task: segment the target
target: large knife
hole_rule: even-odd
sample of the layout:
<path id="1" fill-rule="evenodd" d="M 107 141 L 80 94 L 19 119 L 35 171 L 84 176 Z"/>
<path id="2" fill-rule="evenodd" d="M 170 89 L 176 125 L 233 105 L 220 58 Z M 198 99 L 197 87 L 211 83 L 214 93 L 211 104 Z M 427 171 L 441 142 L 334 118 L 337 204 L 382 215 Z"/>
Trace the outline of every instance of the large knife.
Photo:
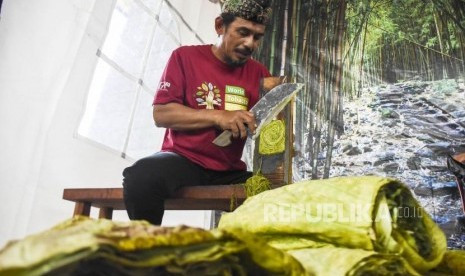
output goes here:
<path id="1" fill-rule="evenodd" d="M 300 83 L 284 83 L 275 87 L 263 96 L 249 111 L 254 114 L 257 126 L 254 134 L 249 132 L 248 136 L 254 139 L 260 134 L 262 127 L 268 123 L 281 112 L 294 95 L 301 90 L 304 85 Z M 214 144 L 221 147 L 227 146 L 231 144 L 232 132 L 229 130 L 224 130 L 213 142 Z"/>

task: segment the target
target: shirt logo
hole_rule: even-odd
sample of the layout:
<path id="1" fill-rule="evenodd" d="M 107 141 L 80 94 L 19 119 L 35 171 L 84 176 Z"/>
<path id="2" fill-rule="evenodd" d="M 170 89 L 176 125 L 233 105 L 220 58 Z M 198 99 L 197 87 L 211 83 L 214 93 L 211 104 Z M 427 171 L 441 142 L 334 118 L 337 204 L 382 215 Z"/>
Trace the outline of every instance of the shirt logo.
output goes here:
<path id="1" fill-rule="evenodd" d="M 195 95 L 195 98 L 199 106 L 206 106 L 206 109 L 214 109 L 214 106 L 221 106 L 221 101 L 222 103 L 220 91 L 216 86 L 211 83 L 203 82 L 198 88 L 197 86 L 197 91 Z"/>
<path id="2" fill-rule="evenodd" d="M 159 86 L 159 90 L 167 90 L 170 86 L 171 85 L 170 82 L 164 81 L 162 82 L 160 82 Z"/>

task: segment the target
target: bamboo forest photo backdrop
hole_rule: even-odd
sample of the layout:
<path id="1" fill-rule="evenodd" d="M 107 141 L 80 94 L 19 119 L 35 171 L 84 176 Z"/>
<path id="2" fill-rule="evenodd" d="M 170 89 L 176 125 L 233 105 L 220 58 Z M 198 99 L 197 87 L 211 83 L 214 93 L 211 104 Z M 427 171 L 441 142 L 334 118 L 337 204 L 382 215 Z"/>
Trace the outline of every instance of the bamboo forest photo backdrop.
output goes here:
<path id="1" fill-rule="evenodd" d="M 256 54 L 256 58 L 266 64 L 273 75 L 286 75 L 291 81 L 306 83 L 305 90 L 298 95 L 294 104 L 294 129 L 293 180 L 313 179 L 344 175 L 379 174 L 398 178 L 408 184 L 419 199 L 438 221 L 453 221 L 457 215 L 463 215 L 454 178 L 446 169 L 446 156 L 465 152 L 465 107 L 464 83 L 465 59 L 465 0 L 337 0 L 287 0 L 274 2 L 272 21 L 261 48 Z"/>

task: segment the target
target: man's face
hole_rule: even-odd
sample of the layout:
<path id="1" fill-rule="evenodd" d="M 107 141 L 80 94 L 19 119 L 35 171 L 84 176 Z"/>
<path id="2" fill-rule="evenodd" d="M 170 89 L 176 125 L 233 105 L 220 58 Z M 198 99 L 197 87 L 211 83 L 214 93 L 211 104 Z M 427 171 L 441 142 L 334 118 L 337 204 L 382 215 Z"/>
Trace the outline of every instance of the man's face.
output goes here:
<path id="1" fill-rule="evenodd" d="M 224 62 L 232 66 L 239 66 L 244 64 L 251 56 L 253 52 L 257 49 L 264 34 L 265 29 L 265 25 L 260 24 L 237 17 L 228 27 L 223 26 L 219 29 L 217 29 L 221 39 L 218 45 L 218 57 Z"/>

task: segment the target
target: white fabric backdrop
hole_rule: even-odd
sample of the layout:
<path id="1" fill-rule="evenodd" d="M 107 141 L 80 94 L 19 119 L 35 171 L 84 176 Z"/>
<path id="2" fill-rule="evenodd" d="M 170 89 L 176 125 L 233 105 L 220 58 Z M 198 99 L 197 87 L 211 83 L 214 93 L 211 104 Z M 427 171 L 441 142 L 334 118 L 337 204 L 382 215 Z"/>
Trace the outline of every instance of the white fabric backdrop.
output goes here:
<path id="1" fill-rule="evenodd" d="M 73 210 L 73 203 L 61 200 L 63 188 L 72 187 L 119 187 L 121 183 L 121 171 L 132 162 L 121 158 L 113 152 L 76 138 L 76 132 L 86 101 L 87 93 L 97 61 L 96 51 L 103 43 L 116 0 L 4 0 L 0 25 L 0 149 L 1 155 L 0 176 L 0 246 L 10 240 L 46 229 L 63 220 L 69 218 Z M 195 0 L 203 3 L 195 8 L 191 5 L 183 5 L 183 0 L 169 1 L 182 13 L 189 13 L 190 25 L 210 33 L 210 37 L 214 39 L 213 19 L 206 17 L 201 8 L 210 7 L 218 10 L 217 6 L 205 0 Z M 164 225 L 183 223 L 198 226 L 208 226 L 209 212 L 168 212 Z M 127 220 L 125 212 L 117 212 L 115 219 Z"/>

